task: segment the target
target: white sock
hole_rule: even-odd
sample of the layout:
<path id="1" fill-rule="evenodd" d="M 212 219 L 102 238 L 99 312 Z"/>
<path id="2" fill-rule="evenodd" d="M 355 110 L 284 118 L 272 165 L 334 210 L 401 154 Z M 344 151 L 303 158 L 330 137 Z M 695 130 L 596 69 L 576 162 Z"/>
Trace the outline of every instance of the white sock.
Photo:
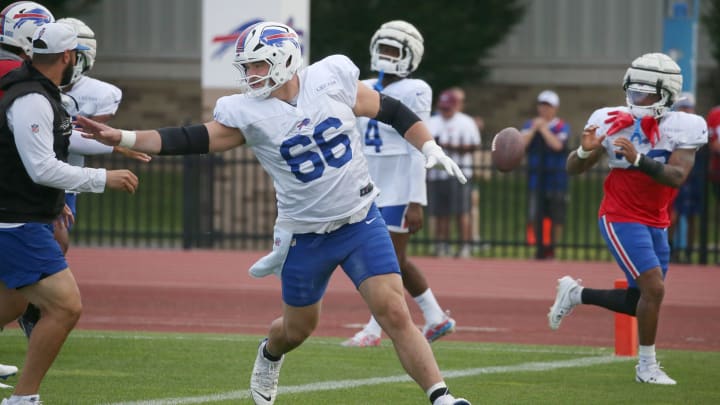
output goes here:
<path id="1" fill-rule="evenodd" d="M 648 366 L 656 364 L 656 358 L 655 345 L 646 345 L 648 346 L 639 345 L 639 364 L 642 366 Z"/>
<path id="2" fill-rule="evenodd" d="M 427 390 L 426 389 L 426 394 L 431 401 L 435 404 L 439 398 L 449 394 L 449 390 L 448 392 L 447 386 L 444 381 L 440 381 L 442 382 L 437 383 L 432 386 Z M 436 396 L 433 398 L 433 394 Z M 436 393 L 439 389 L 440 391 Z"/>
<path id="3" fill-rule="evenodd" d="M 575 305 L 582 304 L 582 291 L 584 287 L 580 286 L 570 291 L 569 297 L 572 304 Z"/>
<path id="4" fill-rule="evenodd" d="M 363 330 L 367 333 L 374 335 L 379 337 L 382 336 L 382 329 L 381 327 L 374 317 L 372 315 L 369 321 L 365 326 Z"/>
<path id="5" fill-rule="evenodd" d="M 16 395 L 12 395 L 8 400 L 8 405 L 19 403 L 22 401 L 37 402 L 39 403 L 40 399 L 39 395 L 37 394 L 33 394 L 35 395 L 21 395 L 23 396 Z"/>
<path id="6" fill-rule="evenodd" d="M 433 324 L 443 322 L 444 313 L 439 305 L 430 288 L 428 288 L 425 292 L 414 298 L 422 311 L 425 319 L 426 324 Z"/>

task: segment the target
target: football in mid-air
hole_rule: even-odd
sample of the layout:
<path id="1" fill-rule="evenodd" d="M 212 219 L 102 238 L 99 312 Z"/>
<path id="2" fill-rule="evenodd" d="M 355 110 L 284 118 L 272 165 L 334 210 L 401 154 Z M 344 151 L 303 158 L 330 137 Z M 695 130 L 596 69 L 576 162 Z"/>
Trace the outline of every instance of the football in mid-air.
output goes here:
<path id="1" fill-rule="evenodd" d="M 491 155 L 493 164 L 500 172 L 508 172 L 518 167 L 521 163 L 525 154 L 525 146 L 522 134 L 515 127 L 507 127 L 498 132 L 493 139 L 491 147 Z"/>

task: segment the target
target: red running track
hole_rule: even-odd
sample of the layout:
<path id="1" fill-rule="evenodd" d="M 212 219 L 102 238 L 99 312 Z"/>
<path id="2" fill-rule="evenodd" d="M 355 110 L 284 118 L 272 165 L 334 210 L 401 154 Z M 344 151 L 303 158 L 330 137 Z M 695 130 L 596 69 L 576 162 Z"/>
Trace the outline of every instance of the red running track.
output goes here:
<path id="1" fill-rule="evenodd" d="M 253 279 L 247 275 L 247 268 L 264 253 L 239 251 L 198 251 L 72 248 L 68 256 L 70 266 L 81 288 L 84 310 L 78 327 L 82 329 L 266 334 L 270 321 L 281 314 L 281 298 L 278 278 Z M 607 289 L 623 274 L 613 263 L 509 260 L 414 258 L 414 262 L 423 270 L 441 306 L 451 311 L 460 328 L 447 340 L 614 347 L 613 316 L 609 311 L 589 306 L 579 306 L 558 331 L 550 331 L 547 325 L 546 312 L 554 299 L 556 279 L 566 274 L 584 279 L 583 285 Z M 667 348 L 718 351 L 720 347 L 720 268 L 673 265 L 669 271 L 657 346 Z M 369 314 L 362 300 L 342 271 L 336 271 L 324 300 L 322 317 L 315 335 L 345 337 L 354 334 L 353 324 L 366 323 Z M 418 324 L 422 324 L 422 315 L 412 301 L 409 305 Z"/>

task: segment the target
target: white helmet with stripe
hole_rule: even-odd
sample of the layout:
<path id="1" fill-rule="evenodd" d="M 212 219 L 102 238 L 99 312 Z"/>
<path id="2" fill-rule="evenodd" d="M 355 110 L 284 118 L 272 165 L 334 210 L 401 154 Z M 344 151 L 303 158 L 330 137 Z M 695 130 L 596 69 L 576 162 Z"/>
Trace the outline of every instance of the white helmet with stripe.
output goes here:
<path id="1" fill-rule="evenodd" d="M 35 31 L 39 26 L 55 21 L 51 12 L 43 6 L 37 3 L 30 1 L 19 1 L 6 6 L 0 13 L 0 44 L 7 45 L 19 48 L 28 56 L 32 56 L 32 38 Z"/>

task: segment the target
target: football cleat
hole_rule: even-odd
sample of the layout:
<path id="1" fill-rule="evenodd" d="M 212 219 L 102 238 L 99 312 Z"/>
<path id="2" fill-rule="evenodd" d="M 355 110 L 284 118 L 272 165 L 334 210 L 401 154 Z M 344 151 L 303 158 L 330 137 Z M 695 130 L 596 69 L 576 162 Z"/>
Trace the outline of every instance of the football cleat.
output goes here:
<path id="1" fill-rule="evenodd" d="M 280 369 L 284 360 L 284 355 L 279 361 L 272 361 L 266 358 L 263 354 L 263 350 L 267 343 L 267 339 L 264 339 L 259 346 L 257 355 L 251 377 L 250 388 L 252 399 L 256 405 L 271 405 L 275 402 L 277 394 Z"/>
<path id="2" fill-rule="evenodd" d="M 433 403 L 433 405 L 472 405 L 469 401 L 463 398 L 455 398 L 450 394 L 446 394 L 436 399 Z"/>
<path id="3" fill-rule="evenodd" d="M 638 365 L 636 367 L 636 382 L 663 385 L 676 385 L 676 381 L 669 377 L 662 369 L 658 363 L 645 367 Z"/>
<path id="4" fill-rule="evenodd" d="M 556 298 L 548 314 L 549 327 L 553 330 L 557 330 L 558 329 L 563 318 L 570 314 L 576 304 L 571 302 L 570 295 L 573 290 L 580 287 L 579 280 L 576 281 L 569 276 L 564 276 L 558 280 Z"/>
<path id="5" fill-rule="evenodd" d="M 5 379 L 16 374 L 18 372 L 18 368 L 16 366 L 6 365 L 0 364 L 0 378 Z"/>
<path id="6" fill-rule="evenodd" d="M 367 332 L 364 330 L 360 330 L 362 331 L 357 332 L 353 337 L 341 343 L 342 346 L 347 347 L 376 347 L 380 346 L 381 342 L 381 337 Z"/>
<path id="7" fill-rule="evenodd" d="M 455 330 L 456 324 L 455 320 L 451 318 L 446 314 L 445 314 L 442 321 L 438 323 L 430 324 L 425 325 L 422 332 L 426 339 L 431 343 L 440 338 L 449 334 L 453 333 Z"/>

